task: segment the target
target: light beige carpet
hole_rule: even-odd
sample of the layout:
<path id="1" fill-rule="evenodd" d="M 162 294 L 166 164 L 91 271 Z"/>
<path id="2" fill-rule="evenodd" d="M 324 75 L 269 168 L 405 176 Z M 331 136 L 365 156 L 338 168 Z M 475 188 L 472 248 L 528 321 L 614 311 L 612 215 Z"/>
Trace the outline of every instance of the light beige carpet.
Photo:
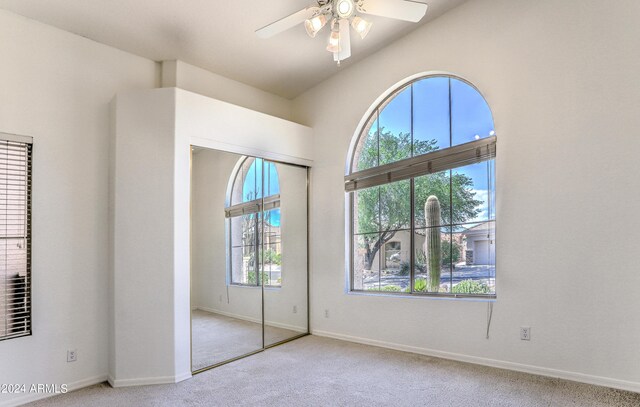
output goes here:
<path id="1" fill-rule="evenodd" d="M 197 375 L 192 379 L 176 384 L 112 389 L 106 383 L 34 403 L 33 406 L 76 406 L 109 407 L 132 406 L 415 406 L 514 406 L 635 407 L 640 406 L 640 394 L 451 361 L 413 354 L 312 336 L 308 336 L 252 356 Z"/>
<path id="2" fill-rule="evenodd" d="M 261 324 L 200 310 L 193 310 L 192 315 L 192 369 L 196 370 L 206 367 L 258 350 L 262 349 L 262 328 Z M 290 330 L 266 325 L 264 334 L 266 346 L 299 335 L 301 333 Z"/>

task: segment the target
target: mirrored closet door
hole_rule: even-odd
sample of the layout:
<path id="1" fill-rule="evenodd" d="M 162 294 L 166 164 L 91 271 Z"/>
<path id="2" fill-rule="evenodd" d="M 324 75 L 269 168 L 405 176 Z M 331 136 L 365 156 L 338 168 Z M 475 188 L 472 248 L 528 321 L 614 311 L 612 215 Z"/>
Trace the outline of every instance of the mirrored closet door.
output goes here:
<path id="1" fill-rule="evenodd" d="M 277 187 L 277 200 L 268 206 L 266 197 L 263 213 L 263 238 L 262 269 L 264 273 L 264 338 L 266 347 L 274 345 L 308 332 L 307 285 L 307 169 L 291 165 L 264 161 L 264 169 L 265 191 L 272 190 L 274 198 Z"/>
<path id="2" fill-rule="evenodd" d="M 192 368 L 193 373 L 261 351 L 268 347 L 308 333 L 307 240 L 307 168 L 215 150 L 192 147 L 191 244 Z"/>

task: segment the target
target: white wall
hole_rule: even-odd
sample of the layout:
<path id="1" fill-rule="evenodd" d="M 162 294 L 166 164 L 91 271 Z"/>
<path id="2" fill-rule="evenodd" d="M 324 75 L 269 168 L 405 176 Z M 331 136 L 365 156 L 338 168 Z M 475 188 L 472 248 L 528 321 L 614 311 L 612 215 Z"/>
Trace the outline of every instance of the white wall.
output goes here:
<path id="1" fill-rule="evenodd" d="M 162 61 L 162 87 L 176 87 L 259 112 L 291 121 L 292 109 L 292 101 L 230 79 L 178 60 Z"/>
<path id="2" fill-rule="evenodd" d="M 0 131 L 28 135 L 34 137 L 33 190 L 33 336 L 0 342 L 0 383 L 32 383 L 69 384 L 75 387 L 105 380 L 107 373 L 108 345 L 108 171 L 109 103 L 115 93 L 127 89 L 153 88 L 156 81 L 156 65 L 152 62 L 4 11 L 0 13 Z M 27 399 L 23 395 L 0 394 L 0 406 Z M 78 349 L 78 361 L 66 363 L 67 349 Z"/>
<path id="3" fill-rule="evenodd" d="M 633 291 L 640 283 L 634 244 L 640 237 L 640 223 L 635 216 L 640 195 L 640 184 L 635 171 L 640 150 L 638 138 L 640 93 L 636 78 L 640 69 L 640 3 L 633 1 L 476 0 L 464 4 L 372 56 L 342 72 L 294 100 L 294 119 L 314 127 L 315 164 L 312 173 L 312 329 L 315 333 L 580 380 L 640 391 L 640 297 Z M 493 111 L 498 139 L 497 172 L 497 293 L 490 339 L 485 339 L 487 303 L 481 302 L 350 295 L 345 293 L 345 242 L 343 177 L 348 147 L 360 121 L 375 100 L 389 88 L 410 75 L 430 71 L 446 71 L 466 77 L 482 91 Z M 532 341 L 519 341 L 519 326 L 532 326 Z M 330 318 L 324 318 L 324 309 L 330 309 Z"/>
<path id="4" fill-rule="evenodd" d="M 174 141 L 175 117 L 172 113 L 175 107 L 175 89 L 164 89 L 120 94 L 115 101 L 115 115 L 114 140 L 112 153 L 113 165 L 111 169 L 113 214 L 111 219 L 113 234 L 112 248 L 113 280 L 112 298 L 114 343 L 109 370 L 109 381 L 114 387 L 153 383 L 171 383 L 189 377 L 188 370 L 180 370 L 171 354 L 176 350 L 175 333 L 176 293 L 179 287 L 174 280 L 174 263 L 176 256 L 174 244 L 175 228 L 173 222 L 174 214 L 177 209 L 174 203 Z M 188 296 L 188 286 L 182 296 Z"/>

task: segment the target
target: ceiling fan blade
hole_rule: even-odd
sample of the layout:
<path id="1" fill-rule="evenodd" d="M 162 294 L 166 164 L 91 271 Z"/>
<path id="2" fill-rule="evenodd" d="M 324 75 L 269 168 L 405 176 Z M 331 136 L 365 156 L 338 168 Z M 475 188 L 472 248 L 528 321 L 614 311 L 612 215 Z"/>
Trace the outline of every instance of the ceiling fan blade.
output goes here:
<path id="1" fill-rule="evenodd" d="M 408 0 L 365 0 L 362 6 L 360 6 L 358 10 L 363 13 L 412 22 L 419 22 L 425 14 L 428 8 L 427 4 Z"/>
<path id="2" fill-rule="evenodd" d="M 265 26 L 255 31 L 258 37 L 265 39 L 287 30 L 311 18 L 320 11 L 320 7 L 308 7 Z"/>
<path id="3" fill-rule="evenodd" d="M 350 24 L 348 19 L 340 19 L 338 23 L 339 23 L 340 40 L 340 45 L 341 51 L 337 53 L 334 53 L 334 61 L 338 62 L 346 59 L 351 56 L 350 39 L 350 29 L 349 31 Z"/>

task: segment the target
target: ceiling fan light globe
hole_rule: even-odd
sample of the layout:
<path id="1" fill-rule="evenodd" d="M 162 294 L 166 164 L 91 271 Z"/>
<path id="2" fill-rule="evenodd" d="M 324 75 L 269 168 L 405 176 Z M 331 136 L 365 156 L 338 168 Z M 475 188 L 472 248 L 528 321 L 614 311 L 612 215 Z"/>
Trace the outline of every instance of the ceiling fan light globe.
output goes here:
<path id="1" fill-rule="evenodd" d="M 330 52 L 334 53 L 341 52 L 340 41 L 340 36 L 339 32 L 333 30 L 329 38 L 329 42 L 326 49 Z"/>
<path id="2" fill-rule="evenodd" d="M 337 0 L 335 7 L 336 14 L 341 18 L 349 18 L 353 14 L 355 7 L 353 0 Z"/>
<path id="3" fill-rule="evenodd" d="M 314 38 L 319 31 L 326 25 L 327 19 L 325 15 L 321 14 L 305 21 L 305 28 L 307 33 L 310 37 Z"/>
<path id="4" fill-rule="evenodd" d="M 372 23 L 365 20 L 357 16 L 353 19 L 352 24 L 352 26 L 354 29 L 360 36 L 363 40 L 366 37 L 370 29 L 371 29 Z"/>

